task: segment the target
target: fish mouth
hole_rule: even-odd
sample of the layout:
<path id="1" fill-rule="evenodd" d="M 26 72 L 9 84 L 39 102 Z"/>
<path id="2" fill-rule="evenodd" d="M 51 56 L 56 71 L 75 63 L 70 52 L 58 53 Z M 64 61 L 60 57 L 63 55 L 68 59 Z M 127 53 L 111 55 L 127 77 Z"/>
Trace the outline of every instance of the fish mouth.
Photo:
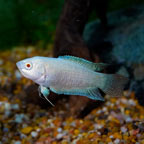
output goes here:
<path id="1" fill-rule="evenodd" d="M 20 62 L 17 62 L 16 65 L 20 72 L 25 76 L 25 74 L 23 70 L 24 70 L 22 64 L 21 60 Z"/>
<path id="2" fill-rule="evenodd" d="M 23 69 L 23 63 L 20 61 L 16 63 L 16 65 L 20 71 Z"/>
<path id="3" fill-rule="evenodd" d="M 16 65 L 19 69 L 20 66 L 20 62 L 17 62 Z"/>
<path id="4" fill-rule="evenodd" d="M 16 65 L 19 70 L 23 76 L 29 79 L 29 77 L 25 74 L 24 70 L 25 70 L 23 67 L 23 62 L 20 61 L 16 63 Z"/>

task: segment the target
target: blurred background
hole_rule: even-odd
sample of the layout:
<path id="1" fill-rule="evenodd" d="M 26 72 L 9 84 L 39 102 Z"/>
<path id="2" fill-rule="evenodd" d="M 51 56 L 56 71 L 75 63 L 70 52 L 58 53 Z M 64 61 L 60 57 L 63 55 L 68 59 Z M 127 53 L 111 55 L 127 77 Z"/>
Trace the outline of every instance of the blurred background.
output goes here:
<path id="1" fill-rule="evenodd" d="M 49 98 L 56 105 L 52 108 L 47 101 L 40 97 L 38 93 L 38 86 L 31 81 L 22 76 L 15 65 L 17 61 L 28 57 L 37 56 L 46 56 L 50 57 L 54 56 L 53 49 L 57 50 L 57 47 L 61 47 L 58 42 L 60 37 L 65 37 L 63 33 L 65 27 L 61 24 L 60 17 L 67 16 L 62 14 L 65 12 L 63 6 L 70 2 L 66 0 L 0 0 L 0 144 L 75 144 L 144 144 L 144 66 L 144 0 L 127 0 L 123 1 L 119 0 L 93 0 L 95 5 L 89 8 L 91 12 L 83 24 L 84 28 L 81 35 L 73 28 L 77 27 L 75 23 L 71 23 L 72 33 L 73 37 L 78 35 L 90 53 L 91 57 L 81 55 L 84 49 L 76 49 L 72 47 L 72 55 L 83 57 L 95 62 L 104 62 L 113 65 L 107 69 L 105 73 L 118 73 L 129 78 L 129 82 L 126 86 L 122 97 L 117 98 L 105 96 L 106 102 L 94 101 L 78 96 L 57 96 L 52 93 Z M 61 29 L 61 36 L 55 29 Z M 71 0 L 70 5 L 78 6 Z M 106 10 L 107 21 L 103 16 Z M 67 43 L 67 41 L 62 39 L 62 41 Z M 82 7 L 80 4 L 78 7 Z M 69 20 L 73 18 L 71 16 Z M 57 26 L 59 22 L 59 28 Z M 62 49 L 64 51 L 68 49 Z"/>
<path id="2" fill-rule="evenodd" d="M 31 1 L 23 0 L 16 0 L 12 1 L 8 0 L 1 0 L 0 3 L 0 9 L 1 13 L 0 18 L 0 22 L 1 26 L 0 30 L 1 34 L 1 38 L 0 45 L 1 49 L 8 48 L 12 48 L 13 46 L 24 45 L 32 44 L 32 45 L 40 43 L 43 43 L 41 44 L 44 48 L 46 42 L 47 43 L 52 43 L 54 37 L 54 33 L 56 28 L 56 24 L 62 8 L 64 1 L 54 0 L 56 1 L 36 0 L 29 0 Z"/>
<path id="3" fill-rule="evenodd" d="M 53 43 L 56 27 L 64 2 L 64 0 L 48 0 L 50 1 L 44 0 L 12 0 L 14 1 L 8 0 L 1 0 L 0 3 L 0 34 L 1 32 L 0 39 L 0 48 L 2 49 L 6 49 L 21 45 L 41 45 L 41 48 L 43 48 L 50 43 Z M 140 4 L 143 3 L 143 0 L 129 0 L 123 1 L 117 0 L 110 0 L 108 8 L 108 11 L 112 11 L 127 7 L 129 7 L 136 4 Z M 97 16 L 95 11 L 94 9 L 92 13 L 90 16 L 89 21 L 95 20 Z"/>

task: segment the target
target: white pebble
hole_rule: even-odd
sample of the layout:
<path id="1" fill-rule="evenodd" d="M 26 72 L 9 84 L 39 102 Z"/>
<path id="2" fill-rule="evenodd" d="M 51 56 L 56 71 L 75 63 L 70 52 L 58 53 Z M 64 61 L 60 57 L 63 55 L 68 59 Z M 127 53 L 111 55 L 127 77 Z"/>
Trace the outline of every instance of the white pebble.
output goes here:
<path id="1" fill-rule="evenodd" d="M 120 101 L 116 101 L 116 104 L 119 105 L 120 103 Z"/>
<path id="2" fill-rule="evenodd" d="M 114 144 L 119 144 L 120 142 L 119 138 L 118 140 L 117 138 L 114 142 Z"/>
<path id="3" fill-rule="evenodd" d="M 130 105 L 135 106 L 136 104 L 134 100 L 130 99 L 128 102 Z"/>
<path id="4" fill-rule="evenodd" d="M 57 131 L 57 132 L 61 133 L 59 132 L 62 132 L 62 128 L 58 128 Z"/>
<path id="5" fill-rule="evenodd" d="M 105 104 L 108 106 L 112 105 L 111 104 L 109 101 Z"/>
<path id="6" fill-rule="evenodd" d="M 18 123 L 22 123 L 24 119 L 24 114 L 16 114 L 15 117 L 15 122 Z"/>
<path id="7" fill-rule="evenodd" d="M 100 129 L 104 126 L 99 124 L 98 124 L 94 124 L 94 128 L 96 129 Z"/>
<path id="8" fill-rule="evenodd" d="M 21 144 L 21 141 L 15 141 L 14 144 Z"/>
<path id="9" fill-rule="evenodd" d="M 142 134 L 137 134 L 136 136 L 138 139 L 141 135 Z"/>
<path id="10" fill-rule="evenodd" d="M 55 137 L 58 139 L 61 139 L 63 136 L 63 134 L 59 134 Z"/>
<path id="11" fill-rule="evenodd" d="M 127 117 L 126 120 L 126 122 L 132 122 L 132 119 L 129 117 Z"/>
<path id="12" fill-rule="evenodd" d="M 114 107 L 114 104 L 112 102 L 110 106 L 113 107 Z"/>
<path id="13" fill-rule="evenodd" d="M 12 106 L 11 106 L 13 110 L 19 110 L 19 105 L 17 104 L 12 104 Z"/>
<path id="14" fill-rule="evenodd" d="M 27 137 L 25 134 L 21 133 L 20 135 L 21 139 L 23 139 Z"/>
<path id="15" fill-rule="evenodd" d="M 48 123 L 52 123 L 53 120 L 52 119 L 48 119 L 47 122 Z"/>
<path id="16" fill-rule="evenodd" d="M 105 113 L 107 111 L 107 107 L 103 107 L 102 111 L 103 110 Z"/>
<path id="17" fill-rule="evenodd" d="M 127 132 L 127 128 L 125 127 L 121 127 L 121 131 L 124 133 Z"/>
<path id="18" fill-rule="evenodd" d="M 70 125 L 70 126 L 75 127 L 76 125 L 75 121 L 74 123 L 73 121 Z"/>
<path id="19" fill-rule="evenodd" d="M 37 137 L 38 133 L 34 131 L 31 132 L 32 137 Z"/>
<path id="20" fill-rule="evenodd" d="M 112 138 L 110 139 L 114 138 L 113 135 L 110 135 L 109 138 Z"/>
<path id="21" fill-rule="evenodd" d="M 42 130 L 39 128 L 35 131 L 40 132 Z"/>
<path id="22" fill-rule="evenodd" d="M 5 110 L 10 110 L 11 109 L 11 105 L 9 103 L 5 103 L 4 108 L 5 106 Z"/>
<path id="23" fill-rule="evenodd" d="M 102 110 L 99 110 L 95 113 L 99 114 L 102 113 Z"/>
<path id="24" fill-rule="evenodd" d="M 123 98 L 122 97 L 121 101 L 123 104 L 127 104 L 127 100 Z"/>
<path id="25" fill-rule="evenodd" d="M 0 102 L 0 106 L 4 105 L 3 104 L 3 102 Z"/>

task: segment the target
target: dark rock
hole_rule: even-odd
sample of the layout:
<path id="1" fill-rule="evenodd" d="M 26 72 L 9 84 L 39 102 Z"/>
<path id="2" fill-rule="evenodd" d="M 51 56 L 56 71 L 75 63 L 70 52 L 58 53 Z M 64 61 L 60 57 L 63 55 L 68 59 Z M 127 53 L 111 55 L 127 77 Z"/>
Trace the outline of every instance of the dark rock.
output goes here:
<path id="1" fill-rule="evenodd" d="M 116 72 L 128 77 L 129 77 L 130 80 L 129 85 L 126 86 L 131 90 L 134 90 L 138 99 L 139 103 L 144 106 L 144 96 L 143 98 L 144 90 L 143 82 L 144 80 L 144 70 L 143 66 L 144 62 L 144 5 L 140 5 L 142 6 L 135 6 L 130 8 L 124 9 L 114 12 L 109 13 L 108 16 L 108 20 L 109 26 L 113 28 L 106 32 L 102 31 L 99 27 L 100 23 L 98 20 L 91 23 L 87 25 L 85 29 L 84 35 L 85 43 L 86 41 L 88 47 L 91 49 L 91 47 L 95 48 L 99 42 L 103 42 L 103 43 L 107 42 L 111 43 L 112 47 L 110 50 L 108 46 L 104 47 L 99 47 L 103 49 L 103 51 L 97 51 L 93 50 L 94 52 L 98 52 L 101 60 L 107 63 L 112 64 L 112 68 L 111 66 L 108 71 L 110 73 Z M 120 69 L 123 67 L 125 70 Z"/>

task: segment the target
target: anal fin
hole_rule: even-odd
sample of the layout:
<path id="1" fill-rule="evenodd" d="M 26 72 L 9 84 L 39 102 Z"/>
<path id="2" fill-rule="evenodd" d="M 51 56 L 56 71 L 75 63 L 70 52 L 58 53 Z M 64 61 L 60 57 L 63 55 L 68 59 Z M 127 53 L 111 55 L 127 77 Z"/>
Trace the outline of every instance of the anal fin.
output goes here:
<path id="1" fill-rule="evenodd" d="M 85 96 L 91 99 L 95 100 L 99 100 L 104 101 L 104 99 L 101 95 L 98 89 L 99 88 L 93 88 L 79 89 L 58 89 L 50 87 L 50 90 L 58 94 L 73 95 Z"/>
<path id="2" fill-rule="evenodd" d="M 92 88 L 94 89 L 90 89 L 86 90 L 88 91 L 88 96 L 87 97 L 91 98 L 91 99 L 104 101 L 104 99 L 100 93 L 101 92 L 97 89 L 99 88 Z"/>

